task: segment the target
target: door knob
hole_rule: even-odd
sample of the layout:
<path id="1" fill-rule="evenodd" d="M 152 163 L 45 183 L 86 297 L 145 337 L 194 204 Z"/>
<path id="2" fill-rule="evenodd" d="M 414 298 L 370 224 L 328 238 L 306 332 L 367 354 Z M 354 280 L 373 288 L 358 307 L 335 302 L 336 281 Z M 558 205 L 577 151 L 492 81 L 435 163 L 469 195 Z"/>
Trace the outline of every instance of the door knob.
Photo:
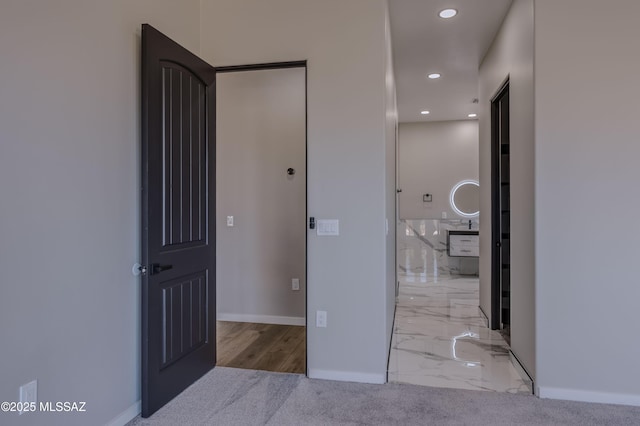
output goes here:
<path id="1" fill-rule="evenodd" d="M 173 268 L 173 265 L 162 265 L 155 263 L 151 265 L 151 275 L 154 275 L 159 273 Z"/>

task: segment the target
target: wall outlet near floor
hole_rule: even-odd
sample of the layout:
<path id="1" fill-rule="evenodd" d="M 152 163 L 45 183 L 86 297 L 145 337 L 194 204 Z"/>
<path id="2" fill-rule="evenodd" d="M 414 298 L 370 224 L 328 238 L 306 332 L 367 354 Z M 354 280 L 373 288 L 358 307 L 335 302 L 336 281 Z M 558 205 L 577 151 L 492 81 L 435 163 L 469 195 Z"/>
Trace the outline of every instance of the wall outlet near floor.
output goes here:
<path id="1" fill-rule="evenodd" d="M 37 380 L 33 380 L 33 381 L 21 386 L 19 390 L 20 395 L 20 402 L 24 404 L 32 404 L 30 403 L 37 404 Z M 20 411 L 20 416 L 26 411 Z"/>
<path id="2" fill-rule="evenodd" d="M 316 327 L 320 327 L 325 328 L 327 327 L 327 312 L 325 311 L 317 311 L 316 314 Z"/>
<path id="3" fill-rule="evenodd" d="M 296 291 L 300 290 L 300 282 L 298 278 L 293 278 L 291 283 L 292 289 L 292 290 Z"/>

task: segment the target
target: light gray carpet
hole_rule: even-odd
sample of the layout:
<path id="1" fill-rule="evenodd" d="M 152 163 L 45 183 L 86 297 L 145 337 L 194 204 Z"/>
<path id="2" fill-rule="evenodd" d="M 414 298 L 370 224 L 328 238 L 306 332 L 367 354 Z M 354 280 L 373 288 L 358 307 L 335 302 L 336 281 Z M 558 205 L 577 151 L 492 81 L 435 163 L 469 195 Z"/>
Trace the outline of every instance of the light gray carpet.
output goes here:
<path id="1" fill-rule="evenodd" d="M 394 384 L 372 385 L 309 379 L 300 375 L 217 367 L 148 419 L 135 418 L 129 425 L 340 425 L 604 425 L 640 425 L 640 407 L 634 407 L 538 399 L 533 396 L 476 391 L 469 391 Z"/>

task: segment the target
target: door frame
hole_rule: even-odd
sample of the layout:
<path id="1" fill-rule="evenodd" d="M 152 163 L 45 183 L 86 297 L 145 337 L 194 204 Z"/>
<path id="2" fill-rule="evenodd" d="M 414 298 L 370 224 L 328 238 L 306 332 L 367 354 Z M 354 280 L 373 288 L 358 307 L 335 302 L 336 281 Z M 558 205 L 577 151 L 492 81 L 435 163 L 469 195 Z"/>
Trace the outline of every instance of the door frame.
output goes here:
<path id="1" fill-rule="evenodd" d="M 304 68 L 305 76 L 305 139 L 304 143 L 305 151 L 305 225 L 308 221 L 308 123 L 308 75 L 307 60 L 300 60 L 298 61 L 289 61 L 251 64 L 224 66 L 215 67 L 216 75 L 220 73 L 226 73 L 252 71 L 281 69 L 298 68 Z M 306 288 L 305 295 L 305 376 L 308 376 L 308 347 L 309 343 L 308 334 L 309 323 L 308 314 L 308 239 L 308 233 L 305 226 L 305 284 Z M 216 217 L 218 212 L 213 212 Z M 216 343 L 216 354 L 217 352 L 217 341 Z"/>
<path id="2" fill-rule="evenodd" d="M 509 93 L 510 79 L 508 76 L 491 99 L 491 219 L 491 242 L 492 246 L 491 255 L 491 306 L 490 329 L 497 330 L 501 328 L 502 288 L 502 252 L 501 248 L 502 242 L 501 194 L 501 132 L 499 128 L 501 122 L 499 119 L 500 110 L 498 104 L 505 94 Z"/>

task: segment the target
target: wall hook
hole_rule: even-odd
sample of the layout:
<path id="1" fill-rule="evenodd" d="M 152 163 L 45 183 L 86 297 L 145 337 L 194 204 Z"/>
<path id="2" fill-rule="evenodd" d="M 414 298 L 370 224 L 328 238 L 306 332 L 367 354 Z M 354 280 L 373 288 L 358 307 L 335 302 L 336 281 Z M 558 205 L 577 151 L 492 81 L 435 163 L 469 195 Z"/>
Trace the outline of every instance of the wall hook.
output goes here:
<path id="1" fill-rule="evenodd" d="M 292 168 L 288 168 L 287 170 L 287 174 L 291 176 L 295 174 L 295 170 Z"/>

